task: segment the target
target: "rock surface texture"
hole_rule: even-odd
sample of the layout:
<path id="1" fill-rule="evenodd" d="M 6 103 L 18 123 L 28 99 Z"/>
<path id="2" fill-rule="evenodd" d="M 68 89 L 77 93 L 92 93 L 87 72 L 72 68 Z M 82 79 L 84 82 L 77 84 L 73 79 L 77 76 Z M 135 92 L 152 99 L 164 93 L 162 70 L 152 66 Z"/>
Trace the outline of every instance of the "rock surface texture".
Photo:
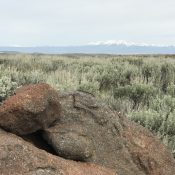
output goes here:
<path id="1" fill-rule="evenodd" d="M 163 144 L 148 131 L 142 127 L 128 120 L 124 117 L 121 117 L 107 106 L 97 102 L 97 101 L 92 95 L 80 92 L 63 94 L 60 98 L 61 104 L 63 108 L 63 114 L 56 125 L 45 130 L 44 135 L 45 139 L 51 144 L 59 156 L 69 159 L 95 163 L 110 168 L 115 169 L 119 175 L 173 175 L 175 172 L 175 162 L 171 154 Z"/>
<path id="2" fill-rule="evenodd" d="M 14 133 L 20 135 L 24 135 L 35 132 L 35 131 L 46 128 L 54 123 L 54 121 L 58 119 L 60 115 L 61 109 L 59 97 L 57 91 L 48 85 L 46 84 L 37 84 L 35 85 L 31 85 L 20 88 L 16 91 L 16 95 L 9 97 L 0 107 L 0 127 L 1 127 L 6 130 Z"/>
<path id="3" fill-rule="evenodd" d="M 60 94 L 55 90 L 46 84 L 38 84 L 23 87 L 17 90 L 15 95 L 7 99 L 0 107 L 0 175 L 91 175 L 175 175 L 175 161 L 172 155 L 163 144 L 146 129 L 129 120 L 125 117 L 121 116 L 109 107 L 97 101 L 93 95 L 83 92 L 75 92 Z"/>
<path id="4" fill-rule="evenodd" d="M 8 133 L 4 131 L 0 130 L 0 174 L 3 175 L 117 175 L 113 171 L 106 168 L 101 167 L 101 166 L 89 163 L 74 162 L 74 161 L 64 159 L 50 154 L 33 146 L 32 144 L 28 143 L 22 139 L 17 136 Z"/>

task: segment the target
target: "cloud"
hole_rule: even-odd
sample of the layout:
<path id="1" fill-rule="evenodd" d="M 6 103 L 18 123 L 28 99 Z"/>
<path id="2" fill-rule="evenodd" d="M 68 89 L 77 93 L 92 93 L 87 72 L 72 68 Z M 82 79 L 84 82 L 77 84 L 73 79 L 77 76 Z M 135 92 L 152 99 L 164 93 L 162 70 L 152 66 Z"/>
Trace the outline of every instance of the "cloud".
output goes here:
<path id="1" fill-rule="evenodd" d="M 0 0 L 0 5 L 1 9 L 0 14 L 0 20 L 1 24 L 0 29 L 0 45 L 72 45 L 83 44 L 97 40 L 113 40 L 122 39 L 137 42 L 142 42 L 162 44 L 174 44 L 174 37 L 166 37 L 169 36 L 175 36 L 175 13 L 174 8 L 175 4 L 175 0 L 131 0 L 77 0 L 63 0 L 65 1 L 57 0 L 5 0 Z"/>

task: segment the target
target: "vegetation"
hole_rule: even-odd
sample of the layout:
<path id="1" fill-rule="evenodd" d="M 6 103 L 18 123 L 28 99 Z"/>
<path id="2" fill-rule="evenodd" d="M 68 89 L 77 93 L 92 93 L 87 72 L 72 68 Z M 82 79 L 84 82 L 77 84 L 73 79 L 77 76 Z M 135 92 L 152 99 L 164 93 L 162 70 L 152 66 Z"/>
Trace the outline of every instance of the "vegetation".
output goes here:
<path id="1" fill-rule="evenodd" d="M 112 106 L 115 110 L 119 111 L 135 121 L 148 128 L 160 138 L 172 151 L 175 156 L 175 56 L 121 56 L 99 55 L 47 55 L 35 54 L 31 55 L 19 54 L 0 54 L 0 102 L 12 94 L 17 87 L 27 84 L 33 83 L 44 82 L 48 83 L 61 91 L 66 90 L 81 90 L 96 94 L 96 96 Z"/>

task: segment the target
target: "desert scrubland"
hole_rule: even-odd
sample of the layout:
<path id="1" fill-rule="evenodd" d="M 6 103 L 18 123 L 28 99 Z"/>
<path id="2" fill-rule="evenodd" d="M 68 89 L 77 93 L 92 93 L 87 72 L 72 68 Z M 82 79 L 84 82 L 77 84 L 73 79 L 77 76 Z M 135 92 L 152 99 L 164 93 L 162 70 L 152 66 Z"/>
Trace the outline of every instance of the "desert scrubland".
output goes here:
<path id="1" fill-rule="evenodd" d="M 13 94 L 16 88 L 23 85 L 32 84 L 43 82 L 47 83 L 61 91 L 79 90 L 88 92 L 93 94 L 105 103 L 110 105 L 115 110 L 123 114 L 132 120 L 139 123 L 150 130 L 156 135 L 175 153 L 175 56 L 171 55 L 140 55 L 126 56 L 104 55 L 83 55 L 79 54 L 61 55 L 24 54 L 14 54 L 0 53 L 0 101 L 1 103 L 9 96 Z"/>

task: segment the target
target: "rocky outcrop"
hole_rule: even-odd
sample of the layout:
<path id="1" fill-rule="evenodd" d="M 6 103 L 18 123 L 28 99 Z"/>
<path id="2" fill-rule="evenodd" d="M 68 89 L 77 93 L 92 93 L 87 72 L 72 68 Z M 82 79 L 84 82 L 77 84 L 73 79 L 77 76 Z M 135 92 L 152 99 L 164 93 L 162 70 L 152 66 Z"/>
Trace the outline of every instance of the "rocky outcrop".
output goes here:
<path id="1" fill-rule="evenodd" d="M 22 139 L 17 136 L 8 133 L 4 131 L 0 130 L 0 174 L 3 175 L 118 175 L 112 171 L 106 168 L 101 167 L 101 166 L 89 163 L 84 163 L 67 160 L 50 154 L 33 146 L 32 144 L 28 143 Z"/>
<path id="2" fill-rule="evenodd" d="M 7 99 L 0 107 L 0 126 L 3 130 L 0 129 L 0 173 L 4 175 L 115 175 L 174 175 L 175 169 L 175 161 L 172 155 L 164 145 L 146 129 L 131 121 L 117 113 L 108 106 L 102 103 L 97 101 L 93 95 L 83 92 L 75 92 L 60 94 L 48 85 L 44 84 L 36 84 L 23 87 L 17 90 L 15 95 Z M 6 131 L 11 132 L 15 134 L 7 133 Z"/>
<path id="3" fill-rule="evenodd" d="M 124 117 L 119 116 L 116 112 L 112 110 L 107 106 L 97 102 L 97 101 L 92 95 L 80 92 L 63 94 L 60 98 L 61 104 L 63 108 L 63 114 L 56 125 L 45 130 L 44 136 L 50 145 L 52 145 L 59 156 L 74 160 L 78 160 L 86 162 L 92 162 L 106 167 L 115 169 L 118 173 L 120 175 L 124 174 L 129 175 L 173 175 L 175 171 L 175 162 L 171 154 L 163 144 L 148 131 L 142 127 L 128 120 Z"/>
<path id="4" fill-rule="evenodd" d="M 170 152 L 160 140 L 158 139 L 151 133 L 146 129 L 139 125 L 124 118 L 123 125 L 123 137 L 127 142 L 126 147 L 130 154 L 133 161 L 137 166 L 138 168 L 144 172 L 144 174 L 149 175 L 173 175 L 175 171 L 175 161 Z"/>
<path id="5" fill-rule="evenodd" d="M 38 85 L 33 85 L 25 86 L 21 88 L 16 91 L 16 95 L 9 97 L 0 107 L 0 127 L 8 131 L 15 133 L 19 135 L 24 135 L 35 132 L 35 131 L 46 128 L 53 124 L 59 117 L 60 116 L 61 108 L 59 100 L 58 92 L 47 84 L 36 84 Z"/>

